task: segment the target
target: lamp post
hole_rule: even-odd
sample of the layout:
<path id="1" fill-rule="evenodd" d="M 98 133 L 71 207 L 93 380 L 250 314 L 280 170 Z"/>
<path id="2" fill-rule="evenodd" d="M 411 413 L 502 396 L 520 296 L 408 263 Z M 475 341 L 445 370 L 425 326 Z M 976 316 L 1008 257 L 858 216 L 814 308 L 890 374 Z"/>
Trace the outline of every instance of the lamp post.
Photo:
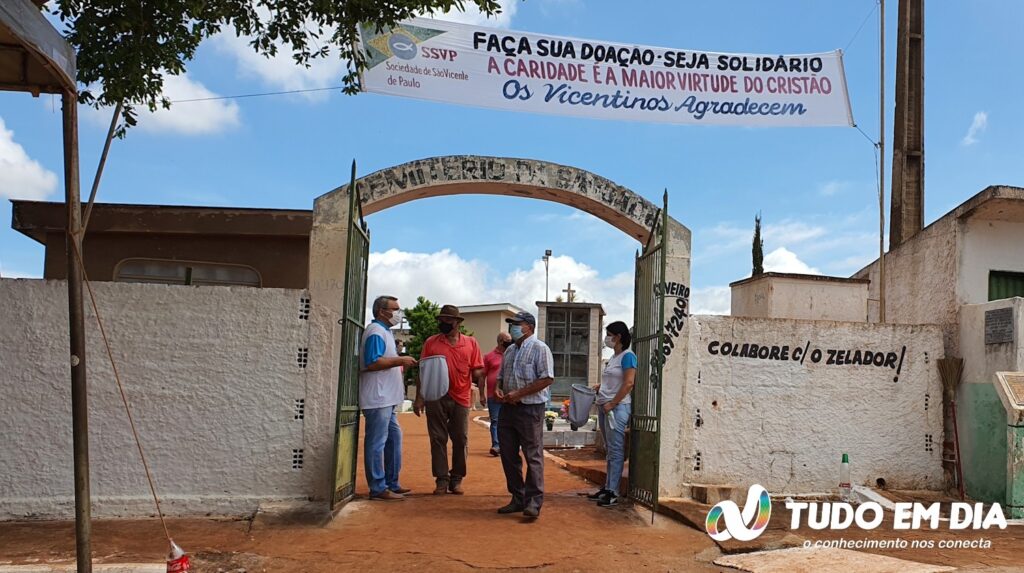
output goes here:
<path id="1" fill-rule="evenodd" d="M 545 302 L 549 302 L 549 292 L 548 288 L 549 282 L 549 260 L 551 256 L 552 252 L 550 249 L 544 251 L 545 253 L 543 259 L 545 266 Z"/>

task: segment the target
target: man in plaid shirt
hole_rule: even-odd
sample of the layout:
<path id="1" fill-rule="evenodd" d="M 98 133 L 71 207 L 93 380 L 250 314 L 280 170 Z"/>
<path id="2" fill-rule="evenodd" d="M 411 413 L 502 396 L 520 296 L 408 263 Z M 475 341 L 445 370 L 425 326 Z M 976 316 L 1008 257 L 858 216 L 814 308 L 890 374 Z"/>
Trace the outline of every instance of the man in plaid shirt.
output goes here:
<path id="1" fill-rule="evenodd" d="M 521 513 L 528 518 L 538 518 L 543 501 L 544 472 L 543 437 L 545 408 L 550 396 L 549 389 L 554 377 L 554 364 L 552 354 L 547 345 L 535 336 L 536 319 L 530 312 L 522 311 L 505 321 L 510 324 L 509 332 L 514 342 L 505 352 L 498 378 L 497 399 L 502 402 L 502 413 L 498 425 L 498 438 L 501 445 L 500 454 L 509 492 L 512 496 L 511 502 L 497 511 L 501 514 Z M 523 477 L 520 448 L 527 463 L 525 482 Z"/>

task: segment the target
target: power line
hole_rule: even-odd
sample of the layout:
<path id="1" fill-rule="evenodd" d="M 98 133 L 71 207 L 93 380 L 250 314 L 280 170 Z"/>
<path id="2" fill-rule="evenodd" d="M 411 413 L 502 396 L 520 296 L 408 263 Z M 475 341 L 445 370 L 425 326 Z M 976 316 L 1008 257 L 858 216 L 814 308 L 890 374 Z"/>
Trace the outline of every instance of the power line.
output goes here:
<path id="1" fill-rule="evenodd" d="M 237 95 L 219 95 L 215 97 L 198 97 L 191 99 L 172 99 L 170 103 L 187 103 L 193 101 L 213 101 L 219 99 L 241 99 L 245 97 L 261 97 L 265 95 L 287 95 L 293 93 L 307 93 L 315 91 L 324 91 L 339 90 L 344 88 L 344 86 L 334 86 L 327 88 L 312 88 L 301 90 L 277 91 L 270 91 L 258 93 L 245 93 Z"/>
<path id="2" fill-rule="evenodd" d="M 849 41 L 843 49 L 844 54 L 852 44 L 862 30 L 865 25 L 870 18 L 878 8 L 878 2 L 876 1 L 869 12 L 865 17 L 856 31 Z"/>

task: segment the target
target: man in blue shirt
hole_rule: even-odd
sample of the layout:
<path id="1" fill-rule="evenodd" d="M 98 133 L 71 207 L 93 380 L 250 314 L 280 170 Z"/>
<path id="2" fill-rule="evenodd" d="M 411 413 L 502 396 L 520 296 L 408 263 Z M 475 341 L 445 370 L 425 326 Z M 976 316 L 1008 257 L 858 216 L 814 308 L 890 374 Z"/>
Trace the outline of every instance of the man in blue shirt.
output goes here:
<path id="1" fill-rule="evenodd" d="M 415 358 L 398 354 L 391 327 L 399 325 L 402 319 L 402 311 L 396 297 L 383 295 L 376 298 L 372 306 L 373 320 L 364 331 L 361 344 L 363 350 L 359 379 L 359 405 L 366 420 L 364 443 L 364 468 L 370 491 L 370 499 L 391 501 L 404 499 L 404 494 L 411 491 L 399 485 L 402 433 L 396 417 L 396 408 L 404 399 L 403 367 L 410 367 L 416 364 Z"/>

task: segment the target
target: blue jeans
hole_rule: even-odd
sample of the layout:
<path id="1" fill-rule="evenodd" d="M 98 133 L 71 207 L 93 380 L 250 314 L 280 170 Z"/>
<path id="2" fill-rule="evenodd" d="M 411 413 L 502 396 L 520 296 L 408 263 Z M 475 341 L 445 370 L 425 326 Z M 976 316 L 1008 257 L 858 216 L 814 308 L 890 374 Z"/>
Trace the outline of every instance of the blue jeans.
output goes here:
<path id="1" fill-rule="evenodd" d="M 625 459 L 625 431 L 628 426 L 631 413 L 631 403 L 621 403 L 613 408 L 610 414 L 605 413 L 603 404 L 598 405 L 599 423 L 605 441 L 606 457 L 607 480 L 604 487 L 618 497 Z"/>
<path id="2" fill-rule="evenodd" d="M 400 489 L 399 480 L 402 452 L 402 432 L 398 422 L 394 407 L 363 409 L 366 425 L 364 439 L 364 468 L 371 495 L 379 495 L 387 489 L 394 490 Z"/>
<path id="3" fill-rule="evenodd" d="M 487 405 L 490 423 L 491 447 L 495 449 L 499 449 L 498 429 L 498 425 L 502 404 L 498 401 L 496 397 L 488 398 Z"/>

